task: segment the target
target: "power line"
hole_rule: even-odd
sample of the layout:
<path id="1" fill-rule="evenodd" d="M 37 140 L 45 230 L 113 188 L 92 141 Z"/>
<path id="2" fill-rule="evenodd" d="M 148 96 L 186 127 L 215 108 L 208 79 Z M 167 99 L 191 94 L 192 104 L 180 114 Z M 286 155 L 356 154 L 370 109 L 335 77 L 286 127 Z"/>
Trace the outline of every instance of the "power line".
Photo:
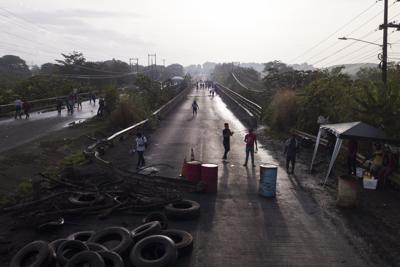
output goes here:
<path id="1" fill-rule="evenodd" d="M 374 7 L 377 3 L 377 1 L 376 1 L 366 9 L 353 18 L 334 32 L 309 49 L 307 50 L 303 53 L 292 60 L 289 62 L 293 62 L 305 55 L 307 54 L 319 46 L 323 43 L 330 39 L 331 37 L 335 35 L 340 31 L 345 28 L 354 21 L 367 12 Z"/>
<path id="2" fill-rule="evenodd" d="M 11 16 L 17 19 L 26 23 L 30 26 L 36 27 L 36 28 L 51 34 L 60 36 L 61 34 L 53 32 L 50 30 L 40 25 L 33 23 L 30 21 L 4 8 L 0 7 L 0 10 L 9 14 L 9 15 L 4 16 L 10 19 L 12 19 Z M 64 38 L 64 40 L 68 42 L 73 46 L 77 45 L 76 44 L 76 40 L 73 41 L 68 39 L 69 38 Z M 109 54 L 108 55 L 108 51 L 101 49 L 103 53 L 109 56 L 110 58 L 114 58 L 115 57 Z M 19 27 L 24 29 L 27 30 L 27 29 L 19 23 L 14 21 L 14 24 L 19 25 Z M 54 48 L 58 51 L 58 49 L 60 48 Z M 57 51 L 57 56 L 58 54 L 58 52 Z M 99 47 L 96 48 L 99 49 Z"/>
<path id="3" fill-rule="evenodd" d="M 341 52 L 355 44 L 359 42 L 358 41 L 354 41 L 344 47 L 319 60 L 311 64 L 314 65 L 315 65 L 326 60 L 327 59 Z M 371 31 L 373 32 L 370 32 L 357 39 L 362 39 L 374 33 L 376 31 Z"/>
<path id="4" fill-rule="evenodd" d="M 347 36 L 351 35 L 372 21 L 377 17 L 383 13 L 383 11 L 381 11 L 375 15 L 362 23 L 362 24 L 355 29 L 350 32 L 350 33 L 344 35 Z M 322 50 L 318 53 L 313 56 L 306 61 L 308 62 L 312 60 L 318 56 L 324 53 L 328 50 L 336 46 L 342 42 L 338 40 L 335 40 L 337 41 L 333 44 Z M 373 31 L 375 32 L 379 29 L 377 28 Z"/>

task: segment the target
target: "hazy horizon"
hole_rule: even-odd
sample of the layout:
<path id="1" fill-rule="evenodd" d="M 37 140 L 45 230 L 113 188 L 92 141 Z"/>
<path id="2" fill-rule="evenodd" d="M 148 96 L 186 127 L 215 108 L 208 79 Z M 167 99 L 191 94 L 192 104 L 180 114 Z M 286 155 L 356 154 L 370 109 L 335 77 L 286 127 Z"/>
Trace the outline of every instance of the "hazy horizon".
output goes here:
<path id="1" fill-rule="evenodd" d="M 0 55 L 15 54 L 26 60 L 28 64 L 41 64 L 59 59 L 61 53 L 69 53 L 75 50 L 81 52 L 91 61 L 101 61 L 114 58 L 128 62 L 130 58 L 139 58 L 140 65 L 147 65 L 147 54 L 157 53 L 157 63 L 161 66 L 164 58 L 167 65 L 177 63 L 185 66 L 207 62 L 235 62 L 262 63 L 277 60 L 290 64 L 301 64 L 305 62 L 320 67 L 364 62 L 377 63 L 379 47 L 358 42 L 336 40 L 343 36 L 357 38 L 373 42 L 381 42 L 382 32 L 377 29 L 383 18 L 383 2 L 359 0 L 350 1 L 307 0 L 302 2 L 291 0 L 283 2 L 267 0 L 252 0 L 244 2 L 223 0 L 185 1 L 181 0 L 165 1 L 93 1 L 61 0 L 56 2 L 48 0 L 28 1 L 3 0 L 0 6 L 0 22 L 1 26 Z M 395 60 L 399 51 L 400 33 L 392 32 L 388 41 L 393 43 L 388 55 Z M 391 4 L 389 16 L 393 22 L 400 15 L 400 4 Z M 303 53 L 319 43 L 322 43 L 307 54 Z"/>

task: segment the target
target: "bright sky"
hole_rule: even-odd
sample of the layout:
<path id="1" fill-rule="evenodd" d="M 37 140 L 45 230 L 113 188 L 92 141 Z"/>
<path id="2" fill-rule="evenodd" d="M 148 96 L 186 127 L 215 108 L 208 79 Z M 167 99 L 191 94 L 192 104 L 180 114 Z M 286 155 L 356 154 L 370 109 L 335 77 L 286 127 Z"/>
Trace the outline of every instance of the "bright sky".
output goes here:
<path id="1" fill-rule="evenodd" d="M 383 1 L 369 0 L 236 0 L 71 0 L 27 0 L 23 1 L 11 0 L 1 0 L 0 5 L 0 55 L 12 53 L 21 56 L 30 64 L 40 64 L 53 61 L 61 53 L 68 53 L 73 50 L 82 51 L 89 61 L 104 60 L 114 58 L 128 62 L 129 58 L 139 57 L 139 64 L 147 64 L 147 53 L 157 53 L 157 63 L 162 64 L 162 59 L 166 59 L 166 64 L 179 63 L 185 65 L 202 63 L 206 61 L 221 62 L 265 62 L 277 59 L 290 63 L 299 63 L 306 62 L 322 67 L 340 63 L 377 62 L 378 46 L 349 41 L 338 41 L 337 38 L 344 36 L 362 39 L 373 42 L 381 42 L 383 32 L 375 30 L 383 20 Z M 306 50 L 314 46 L 364 11 L 366 11 L 318 47 L 303 55 Z M 391 1 L 389 18 L 400 20 L 400 3 L 395 4 Z M 400 46 L 394 44 L 391 49 L 392 57 L 400 57 Z M 390 41 L 400 43 L 400 32 L 390 34 Z"/>

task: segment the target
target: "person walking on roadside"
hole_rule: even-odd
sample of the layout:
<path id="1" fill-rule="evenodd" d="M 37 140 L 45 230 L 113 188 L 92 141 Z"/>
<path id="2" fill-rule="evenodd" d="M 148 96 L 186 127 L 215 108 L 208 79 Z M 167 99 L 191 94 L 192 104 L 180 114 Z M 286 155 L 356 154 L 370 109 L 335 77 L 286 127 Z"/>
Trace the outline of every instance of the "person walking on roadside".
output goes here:
<path id="1" fill-rule="evenodd" d="M 195 99 L 192 104 L 193 116 L 195 116 L 196 115 L 197 117 L 197 109 L 198 111 L 199 107 Z"/>
<path id="2" fill-rule="evenodd" d="M 296 135 L 293 133 L 292 135 L 285 143 L 284 155 L 286 155 L 286 169 L 288 174 L 292 174 L 294 173 L 296 158 L 298 151 L 299 147 L 298 142 L 296 138 Z M 291 171 L 289 171 L 289 166 L 291 162 Z"/>
<path id="3" fill-rule="evenodd" d="M 105 107 L 105 102 L 104 98 L 100 98 L 99 101 L 99 106 L 97 114 L 97 116 L 102 117 L 103 115 L 103 114 Z"/>
<path id="4" fill-rule="evenodd" d="M 25 119 L 28 119 L 30 116 L 29 111 L 30 113 L 30 103 L 26 100 L 24 100 L 22 106 L 25 116 L 26 116 Z"/>
<path id="5" fill-rule="evenodd" d="M 247 166 L 249 155 L 251 156 L 252 166 L 252 167 L 256 167 L 254 163 L 254 145 L 256 149 L 256 151 L 258 151 L 257 138 L 255 134 L 253 133 L 253 129 L 249 129 L 249 133 L 245 135 L 244 141 L 246 145 L 246 158 L 245 162 L 243 166 Z"/>
<path id="6" fill-rule="evenodd" d="M 229 129 L 229 125 L 230 124 L 226 123 L 224 125 L 224 130 L 222 131 L 223 137 L 223 141 L 224 151 L 225 149 L 224 154 L 222 159 L 225 161 L 227 160 L 227 156 L 229 151 L 230 151 L 230 137 L 235 133 Z"/>
<path id="7" fill-rule="evenodd" d="M 82 98 L 78 93 L 76 97 L 77 105 L 77 110 L 82 110 Z"/>
<path id="8" fill-rule="evenodd" d="M 138 160 L 136 169 L 140 169 L 139 168 L 144 166 L 145 165 L 144 152 L 146 148 L 147 144 L 147 140 L 145 136 L 142 133 L 138 132 L 136 138 L 136 151 L 138 155 Z"/>
<path id="9" fill-rule="evenodd" d="M 15 102 L 15 119 L 18 119 L 16 118 L 22 119 L 22 113 L 21 115 L 22 105 L 22 101 L 18 98 Z"/>
<path id="10" fill-rule="evenodd" d="M 57 98 L 56 108 L 58 112 L 58 115 L 61 115 L 61 113 L 63 102 L 60 98 Z"/>
<path id="11" fill-rule="evenodd" d="M 94 92 L 91 93 L 90 104 L 92 100 L 93 102 L 94 107 L 96 104 L 96 96 Z"/>

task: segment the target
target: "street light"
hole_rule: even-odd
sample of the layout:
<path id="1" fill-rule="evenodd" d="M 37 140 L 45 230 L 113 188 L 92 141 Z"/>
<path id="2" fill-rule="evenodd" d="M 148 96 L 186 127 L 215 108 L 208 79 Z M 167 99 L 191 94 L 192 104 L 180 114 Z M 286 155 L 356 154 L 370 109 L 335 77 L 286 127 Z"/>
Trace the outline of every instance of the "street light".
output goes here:
<path id="1" fill-rule="evenodd" d="M 379 47 L 383 47 L 383 45 L 381 44 L 376 43 L 363 40 L 354 38 L 346 37 L 341 37 L 337 39 L 342 40 L 352 40 L 366 43 L 379 46 Z"/>

